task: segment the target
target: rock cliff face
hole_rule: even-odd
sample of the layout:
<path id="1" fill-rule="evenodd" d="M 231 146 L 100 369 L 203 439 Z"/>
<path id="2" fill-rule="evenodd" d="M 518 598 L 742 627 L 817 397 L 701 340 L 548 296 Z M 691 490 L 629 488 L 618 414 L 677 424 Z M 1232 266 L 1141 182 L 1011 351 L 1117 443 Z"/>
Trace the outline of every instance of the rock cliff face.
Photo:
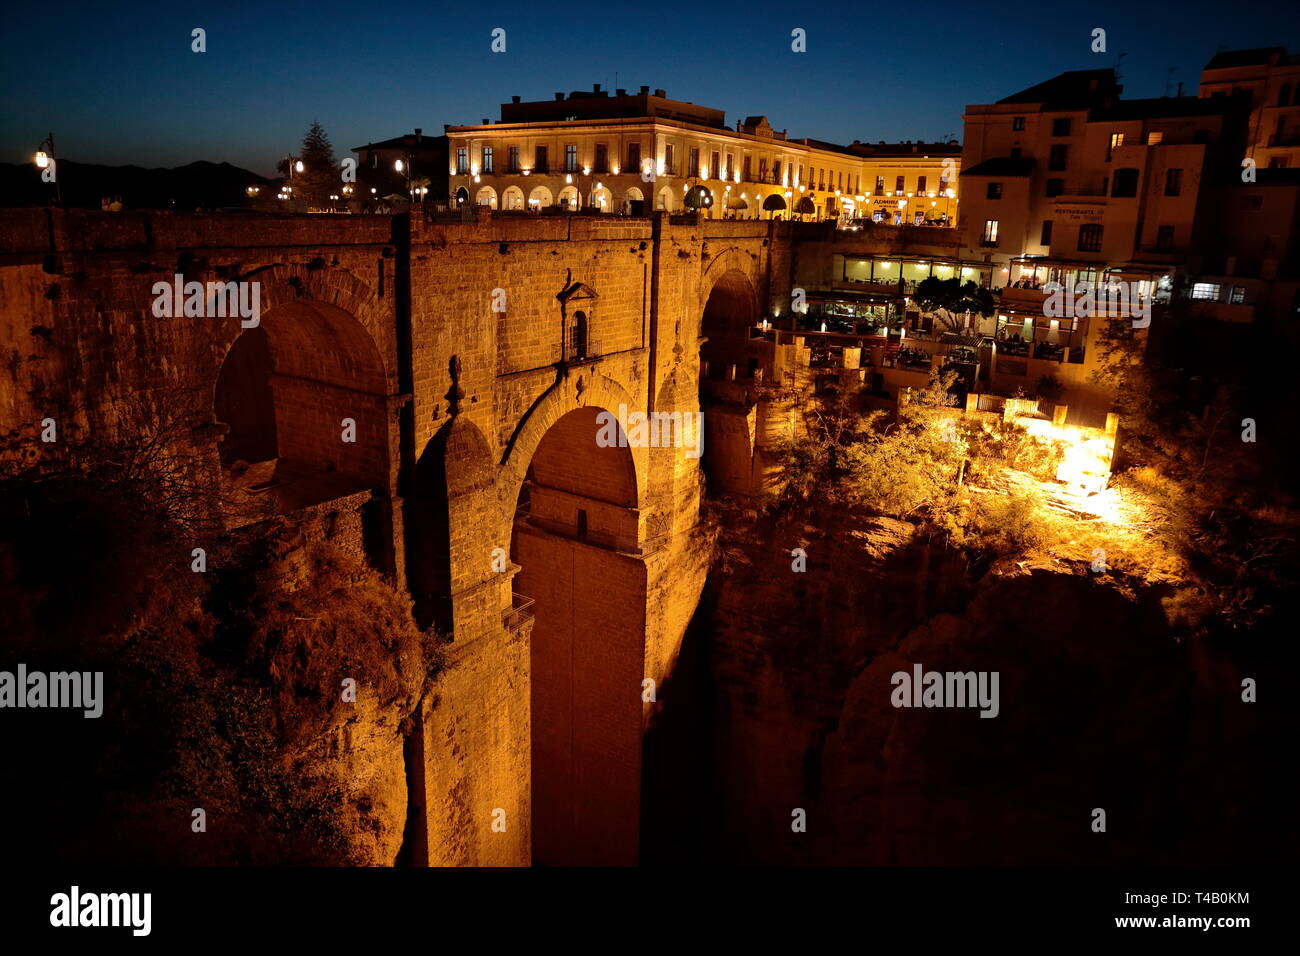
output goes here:
<path id="1" fill-rule="evenodd" d="M 29 497 L 30 512 L 14 508 L 0 538 L 0 593 L 6 606 L 23 609 L 5 635 L 7 651 L 34 671 L 103 671 L 102 716 L 23 710 L 7 711 L 0 808 L 15 825 L 10 846 L 16 856 L 108 864 L 390 865 L 402 856 L 409 802 L 404 748 L 409 722 L 437 664 L 437 648 L 411 624 L 407 602 L 363 562 L 356 517 L 324 510 L 281 525 L 261 526 L 256 537 L 210 551 L 202 574 L 192 569 L 189 548 L 129 509 L 100 509 L 74 485 Z M 68 575 L 70 545 L 88 572 Z"/>
<path id="2" fill-rule="evenodd" d="M 1266 762 L 1255 731 L 1256 709 L 1241 702 L 1241 673 L 1204 647 L 1177 643 L 1154 592 L 1125 593 L 1095 578 L 1043 569 L 1007 572 L 969 581 L 965 558 L 900 521 L 821 515 L 793 528 L 724 522 L 723 550 L 690 638 L 678 698 L 665 703 L 651 770 L 677 782 L 689 796 L 649 802 L 647 863 L 702 852 L 713 860 L 760 864 L 1042 864 L 1228 862 L 1260 851 L 1249 796 L 1264 789 L 1245 784 Z M 892 705 L 893 675 L 921 664 L 925 671 L 998 672 L 998 715 L 981 719 L 978 707 L 906 708 Z M 700 747 L 708 753 L 690 766 L 667 756 L 673 747 Z M 795 547 L 807 551 L 807 570 L 791 570 Z M 1096 808 L 1106 811 L 1106 833 L 1092 831 Z M 795 832 L 796 810 L 806 818 L 806 832 Z"/>

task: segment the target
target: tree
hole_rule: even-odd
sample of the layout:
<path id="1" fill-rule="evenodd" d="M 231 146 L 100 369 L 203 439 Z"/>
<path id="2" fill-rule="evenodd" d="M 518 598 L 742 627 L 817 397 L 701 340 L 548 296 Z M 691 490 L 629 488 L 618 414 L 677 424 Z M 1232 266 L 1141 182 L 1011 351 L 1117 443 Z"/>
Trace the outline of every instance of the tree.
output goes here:
<path id="1" fill-rule="evenodd" d="M 957 335 L 963 344 L 973 345 L 978 342 L 978 335 L 971 333 L 957 317 L 974 314 L 985 318 L 995 314 L 996 305 L 991 292 L 969 280 L 964 282 L 958 277 L 943 279 L 932 276 L 919 283 L 913 297 L 921 308 L 936 315 L 943 327 L 942 331 Z"/>
<path id="2" fill-rule="evenodd" d="M 306 200 L 309 206 L 321 207 L 331 205 L 330 195 L 337 193 L 341 182 L 339 168 L 335 159 L 332 145 L 327 134 L 319 122 L 314 121 L 303 139 L 300 159 L 304 167 L 302 173 L 294 172 L 292 178 L 295 197 Z"/>

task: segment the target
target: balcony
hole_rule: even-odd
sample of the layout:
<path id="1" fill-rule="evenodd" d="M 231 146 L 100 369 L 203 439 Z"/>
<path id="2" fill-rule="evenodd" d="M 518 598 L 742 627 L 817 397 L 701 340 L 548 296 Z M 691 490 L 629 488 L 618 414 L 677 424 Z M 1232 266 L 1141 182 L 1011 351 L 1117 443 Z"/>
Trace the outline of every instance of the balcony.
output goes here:
<path id="1" fill-rule="evenodd" d="M 594 362 L 603 356 L 601 342 L 593 340 L 589 340 L 585 342 L 571 342 L 566 345 L 564 359 L 568 365 L 575 365 Z"/>
<path id="2" fill-rule="evenodd" d="M 502 614 L 503 626 L 513 634 L 517 633 L 534 619 L 535 613 L 533 609 L 536 601 L 516 592 L 512 592 L 512 598 L 511 605 L 503 609 Z"/>

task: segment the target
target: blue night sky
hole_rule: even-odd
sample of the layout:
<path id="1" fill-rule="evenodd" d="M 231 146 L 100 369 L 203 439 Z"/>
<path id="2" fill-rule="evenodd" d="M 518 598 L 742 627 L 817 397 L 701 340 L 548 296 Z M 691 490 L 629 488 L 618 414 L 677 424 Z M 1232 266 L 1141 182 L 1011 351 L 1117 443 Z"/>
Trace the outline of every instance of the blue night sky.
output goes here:
<path id="1" fill-rule="evenodd" d="M 761 0 L 723 4 L 620 3 L 340 3 L 109 3 L 27 3 L 9 6 L 0 47 L 6 104 L 0 119 L 0 162 L 26 162 L 47 131 L 54 130 L 58 156 L 85 162 L 169 167 L 201 159 L 226 161 L 270 176 L 278 159 L 295 150 L 312 119 L 320 119 L 341 158 L 351 147 L 420 127 L 435 134 L 447 123 L 477 123 L 516 93 L 529 101 L 593 85 L 664 88 L 670 96 L 726 110 L 728 124 L 748 114 L 766 114 L 777 129 L 831 141 L 960 138 L 964 105 L 991 102 L 1065 70 L 1114 66 L 1119 51 L 1126 96 L 1163 96 L 1170 66 L 1187 93 L 1194 93 L 1200 70 L 1217 49 L 1278 45 L 1300 50 L 1300 20 L 1292 3 L 1241 6 L 1198 0 L 1140 5 L 1129 2 L 992 6 L 943 0 L 921 4 L 778 3 Z M 796 26 L 808 31 L 808 53 L 791 53 L 789 35 Z M 1107 28 L 1108 53 L 1089 52 L 1091 29 Z M 490 32 L 498 26 L 507 30 L 508 52 L 490 53 Z M 207 29 L 207 53 L 190 53 L 190 30 Z"/>

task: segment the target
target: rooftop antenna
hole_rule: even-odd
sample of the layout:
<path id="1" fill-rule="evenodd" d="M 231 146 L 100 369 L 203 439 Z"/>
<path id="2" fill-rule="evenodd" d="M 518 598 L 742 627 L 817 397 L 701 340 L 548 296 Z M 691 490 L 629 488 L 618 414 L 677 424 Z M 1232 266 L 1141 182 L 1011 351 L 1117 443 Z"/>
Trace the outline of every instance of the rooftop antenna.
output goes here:
<path id="1" fill-rule="evenodd" d="M 1167 72 L 1166 85 L 1164 95 L 1167 98 L 1170 94 L 1170 88 L 1173 83 L 1173 77 L 1176 71 L 1176 67 L 1172 65 L 1168 67 Z"/>
<path id="2" fill-rule="evenodd" d="M 1113 69 L 1114 71 L 1116 81 L 1118 82 L 1123 79 L 1121 72 L 1120 73 L 1123 58 L 1127 56 L 1127 52 L 1119 52 L 1116 56 L 1116 61 Z"/>

